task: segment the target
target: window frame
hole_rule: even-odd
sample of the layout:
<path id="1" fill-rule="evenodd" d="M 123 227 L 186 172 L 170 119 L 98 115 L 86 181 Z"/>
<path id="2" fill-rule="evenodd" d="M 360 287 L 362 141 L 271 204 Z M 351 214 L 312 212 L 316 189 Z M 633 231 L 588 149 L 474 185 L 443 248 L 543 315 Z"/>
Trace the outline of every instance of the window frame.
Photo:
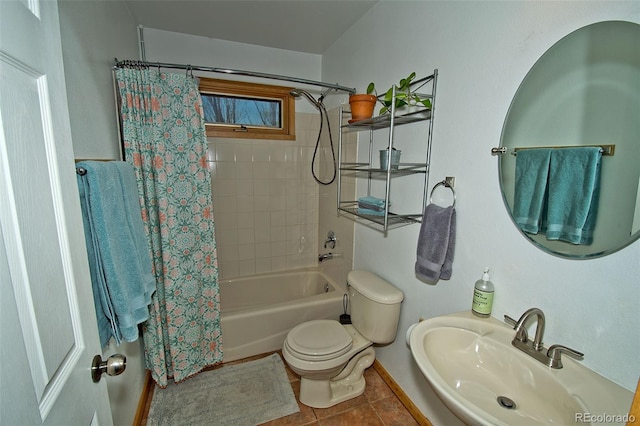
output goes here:
<path id="1" fill-rule="evenodd" d="M 281 103 L 281 128 L 272 128 L 209 123 L 205 123 L 206 135 L 210 137 L 257 139 L 295 140 L 295 99 L 290 93 L 292 87 L 268 85 L 256 83 L 226 80 L 200 77 L 199 90 L 201 94 L 209 94 L 250 98 L 276 100 Z"/>

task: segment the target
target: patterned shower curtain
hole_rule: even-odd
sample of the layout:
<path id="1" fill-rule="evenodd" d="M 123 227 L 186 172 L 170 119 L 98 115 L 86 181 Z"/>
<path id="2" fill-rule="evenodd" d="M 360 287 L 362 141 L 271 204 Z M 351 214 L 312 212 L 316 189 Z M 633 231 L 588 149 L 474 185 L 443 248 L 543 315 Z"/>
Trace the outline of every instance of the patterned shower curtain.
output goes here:
<path id="1" fill-rule="evenodd" d="M 179 382 L 197 373 L 207 366 L 222 360 L 218 271 L 211 193 L 203 115 L 197 80 L 183 73 L 171 73 L 138 67 L 116 69 L 117 85 L 122 102 L 120 111 L 126 160 L 133 165 L 136 174 L 144 224 L 152 257 L 157 290 L 152 299 L 150 318 L 143 327 L 146 365 L 157 384 L 164 388 L 170 379 Z"/>

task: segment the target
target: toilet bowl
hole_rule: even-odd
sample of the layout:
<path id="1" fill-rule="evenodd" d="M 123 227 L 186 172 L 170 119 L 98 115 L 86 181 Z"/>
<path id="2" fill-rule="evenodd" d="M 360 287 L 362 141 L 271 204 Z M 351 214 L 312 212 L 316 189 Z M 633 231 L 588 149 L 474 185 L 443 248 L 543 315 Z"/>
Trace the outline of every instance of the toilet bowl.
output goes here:
<path id="1" fill-rule="evenodd" d="M 314 320 L 302 324 L 291 330 L 283 346 L 283 355 L 290 368 L 301 377 L 300 400 L 303 404 L 317 408 L 325 408 L 363 394 L 365 385 L 363 371 L 374 363 L 375 355 L 372 342 L 360 335 L 352 325 L 343 325 L 334 320 Z M 326 341 L 326 346 L 321 344 Z"/>
<path id="2" fill-rule="evenodd" d="M 377 276 L 367 271 L 351 271 L 348 276 L 348 286 L 353 325 L 344 325 L 334 320 L 314 320 L 303 323 L 295 327 L 288 333 L 283 346 L 283 356 L 290 368 L 301 377 L 300 400 L 303 404 L 317 408 L 326 408 L 363 394 L 365 387 L 364 370 L 372 365 L 375 359 L 374 343 L 387 344 L 395 339 L 399 317 L 400 304 L 403 298 L 402 292 Z"/>

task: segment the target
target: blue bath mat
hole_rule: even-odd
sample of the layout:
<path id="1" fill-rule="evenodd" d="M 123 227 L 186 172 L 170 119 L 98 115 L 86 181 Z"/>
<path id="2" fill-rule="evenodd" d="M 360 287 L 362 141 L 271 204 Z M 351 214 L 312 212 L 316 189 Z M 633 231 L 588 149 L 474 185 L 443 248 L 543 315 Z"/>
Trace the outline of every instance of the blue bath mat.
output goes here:
<path id="1" fill-rule="evenodd" d="M 226 366 L 200 374 L 193 378 L 179 384 L 170 383 L 165 389 L 156 388 L 153 397 L 146 425 L 169 425 L 173 426 L 184 425 L 256 425 L 298 412 L 299 408 L 286 373 L 282 359 L 275 353 L 267 357 L 253 361 Z"/>

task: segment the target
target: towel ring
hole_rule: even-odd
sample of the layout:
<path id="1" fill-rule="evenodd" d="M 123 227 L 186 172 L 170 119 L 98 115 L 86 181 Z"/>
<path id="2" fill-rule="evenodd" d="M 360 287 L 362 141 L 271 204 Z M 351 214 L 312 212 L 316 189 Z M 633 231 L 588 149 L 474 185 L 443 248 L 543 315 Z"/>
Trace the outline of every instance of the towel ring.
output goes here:
<path id="1" fill-rule="evenodd" d="M 446 181 L 448 180 L 444 180 L 440 182 L 439 182 L 432 188 L 429 199 L 430 203 L 433 203 L 432 197 L 434 192 L 439 186 L 443 186 L 450 189 L 452 193 L 453 197 L 453 202 L 451 206 L 452 207 L 456 206 L 455 205 L 456 199 L 456 194 L 454 188 Z"/>

